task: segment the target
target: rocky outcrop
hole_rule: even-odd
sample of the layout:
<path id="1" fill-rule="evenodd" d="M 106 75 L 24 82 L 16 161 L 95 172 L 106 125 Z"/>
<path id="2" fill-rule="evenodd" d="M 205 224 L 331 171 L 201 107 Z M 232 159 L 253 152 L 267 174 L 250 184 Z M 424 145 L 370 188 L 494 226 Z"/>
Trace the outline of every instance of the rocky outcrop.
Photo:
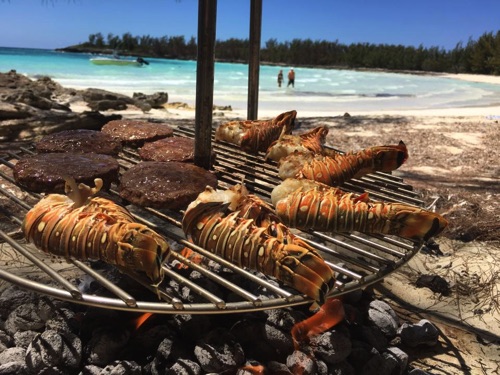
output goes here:
<path id="1" fill-rule="evenodd" d="M 164 108 L 165 106 L 168 102 L 168 93 L 164 92 L 158 92 L 151 95 L 147 95 L 142 93 L 133 93 L 133 98 L 138 101 L 147 104 L 152 108 L 159 109 Z"/>
<path id="2" fill-rule="evenodd" d="M 143 112 L 147 112 L 154 108 L 163 108 L 168 101 L 168 93 L 162 92 L 151 95 L 136 93 L 133 98 L 104 90 L 91 88 L 84 90 L 80 90 L 65 88 L 47 76 L 38 77 L 33 80 L 12 70 L 7 73 L 0 73 L 0 141 L 10 142 L 22 140 L 28 141 L 40 136 L 54 132 L 71 129 L 84 129 L 99 130 L 106 123 L 112 120 L 120 119 L 122 116 L 114 114 L 109 116 L 101 113 L 110 110 L 117 111 L 124 110 L 131 106 L 139 107 Z M 79 113 L 71 111 L 70 103 L 84 101 L 91 110 Z"/>
<path id="3" fill-rule="evenodd" d="M 89 111 L 77 113 L 71 111 L 69 103 L 81 94 L 76 90 L 64 88 L 48 77 L 43 77 L 33 80 L 13 70 L 7 73 L 0 73 L 0 140 L 7 142 L 23 140 L 31 140 L 39 136 L 59 131 L 78 128 L 98 130 L 108 121 L 122 117 L 118 115 L 107 116 L 95 111 Z"/>

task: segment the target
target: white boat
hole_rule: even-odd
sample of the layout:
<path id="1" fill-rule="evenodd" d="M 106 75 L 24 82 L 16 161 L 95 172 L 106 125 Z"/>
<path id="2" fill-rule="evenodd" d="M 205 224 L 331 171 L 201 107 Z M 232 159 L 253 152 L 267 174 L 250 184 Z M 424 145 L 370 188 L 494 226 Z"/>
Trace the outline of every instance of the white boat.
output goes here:
<path id="1" fill-rule="evenodd" d="M 108 57 L 98 57 L 96 58 L 92 58 L 91 57 L 90 62 L 96 65 L 107 65 L 130 66 L 142 67 L 144 64 L 148 65 L 149 63 L 145 60 L 141 58 L 140 57 L 135 60 L 128 59 L 124 59 L 116 57 L 112 58 Z"/>

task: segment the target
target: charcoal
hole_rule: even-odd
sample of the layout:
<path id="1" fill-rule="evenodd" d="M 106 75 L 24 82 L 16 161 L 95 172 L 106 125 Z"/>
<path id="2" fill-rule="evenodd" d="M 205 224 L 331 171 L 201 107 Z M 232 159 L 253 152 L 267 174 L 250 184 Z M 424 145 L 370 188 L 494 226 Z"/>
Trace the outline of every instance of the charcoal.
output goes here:
<path id="1" fill-rule="evenodd" d="M 355 375 L 356 373 L 353 366 L 348 362 L 347 361 L 343 361 L 335 364 L 329 364 L 328 368 L 329 372 L 329 374 L 336 375 Z"/>
<path id="2" fill-rule="evenodd" d="M 377 327 L 388 337 L 392 337 L 396 335 L 399 324 L 399 320 L 396 314 L 392 308 L 386 303 L 379 300 L 375 300 L 370 303 L 368 313 L 368 318 L 371 323 Z"/>
<path id="3" fill-rule="evenodd" d="M 16 332 L 21 331 L 25 331 L 30 330 L 39 331 L 43 329 L 45 325 L 45 321 L 41 319 L 38 313 L 38 307 L 33 303 L 26 303 L 19 306 L 10 313 L 6 321 L 5 325 L 5 329 L 8 333 L 12 335 Z"/>
<path id="4" fill-rule="evenodd" d="M 133 361 L 117 360 L 108 365 L 104 367 L 100 373 L 100 375 L 142 375 L 142 367 Z"/>
<path id="5" fill-rule="evenodd" d="M 291 337 L 290 331 L 287 332 L 279 329 L 272 325 L 265 323 L 264 330 L 265 338 L 269 344 L 273 347 L 277 354 L 282 354 L 290 353 L 294 349 L 292 335 Z"/>
<path id="6" fill-rule="evenodd" d="M 195 355 L 203 370 L 209 372 L 222 372 L 232 370 L 237 368 L 243 364 L 245 360 L 245 356 L 241 345 L 235 341 L 234 336 L 226 330 L 221 328 L 216 328 L 207 334 L 207 336 L 196 345 L 194 351 Z"/>
<path id="7" fill-rule="evenodd" d="M 267 368 L 269 373 L 275 375 L 292 375 L 292 374 L 286 365 L 286 364 L 274 361 L 269 361 L 267 364 L 266 368 Z"/>
<path id="8" fill-rule="evenodd" d="M 174 334 L 171 327 L 166 324 L 156 324 L 149 326 L 144 329 L 143 328 L 146 323 L 134 332 L 121 354 L 122 357 L 140 362 L 145 358 L 150 356 L 158 350 L 159 347 L 166 337 L 172 338 L 173 341 Z"/>
<path id="9" fill-rule="evenodd" d="M 166 375 L 198 375 L 202 373 L 201 366 L 197 363 L 191 360 L 187 359 L 177 359 L 177 361 L 166 371 Z"/>
<path id="10" fill-rule="evenodd" d="M 29 373 L 26 364 L 22 362 L 14 362 L 16 361 L 4 363 L 0 361 L 0 375 L 28 375 Z"/>
<path id="11" fill-rule="evenodd" d="M 384 335 L 381 330 L 376 327 L 363 325 L 362 325 L 351 328 L 351 337 L 360 340 L 364 341 L 372 346 L 380 352 L 386 351 L 388 344 L 388 339 Z"/>
<path id="12" fill-rule="evenodd" d="M 265 367 L 260 363 L 257 361 L 253 360 L 249 360 L 243 365 L 237 369 L 236 374 L 237 375 L 250 375 L 261 374 L 265 371 Z"/>
<path id="13" fill-rule="evenodd" d="M 283 347 L 286 346 L 286 343 L 279 343 L 275 346 L 268 340 L 266 332 L 266 324 L 262 321 L 253 319 L 249 318 L 240 320 L 232 326 L 231 331 L 243 348 L 247 358 L 258 358 L 262 361 L 279 360 L 285 360 L 290 351 L 283 351 Z M 275 332 L 274 337 L 280 337 L 283 333 Z M 291 349 L 293 351 L 293 345 Z M 276 331 L 280 330 L 274 329 Z"/>
<path id="14" fill-rule="evenodd" d="M 310 375 L 317 374 L 317 368 L 316 361 L 309 355 L 296 349 L 293 353 L 288 356 L 286 362 L 287 366 L 293 374 L 297 374 Z"/>
<path id="15" fill-rule="evenodd" d="M 92 332 L 92 336 L 85 350 L 88 354 L 88 363 L 100 366 L 104 366 L 117 359 L 119 353 L 124 349 L 128 342 L 130 337 L 130 332 L 127 330 L 120 330 L 115 327 L 102 327 L 96 329 Z"/>
<path id="16" fill-rule="evenodd" d="M 425 319 L 421 319 L 418 323 L 414 324 L 405 323 L 399 328 L 398 333 L 400 336 L 403 344 L 411 347 L 415 347 L 421 345 L 433 346 L 437 344 L 439 336 L 439 332 L 437 328 L 429 321 Z"/>
<path id="17" fill-rule="evenodd" d="M 363 374 L 366 372 L 361 372 L 366 363 L 368 363 L 372 357 L 376 355 L 380 356 L 379 352 L 372 346 L 362 341 L 353 339 L 351 342 L 352 347 L 349 355 L 347 359 L 350 364 L 352 364 L 357 373 L 361 373 Z"/>
<path id="18" fill-rule="evenodd" d="M 85 365 L 82 370 L 79 374 L 80 375 L 100 375 L 102 370 L 102 368 L 94 365 Z"/>
<path id="19" fill-rule="evenodd" d="M 25 356 L 26 356 L 26 350 L 22 348 L 16 347 L 6 349 L 0 353 L 0 370 L 1 368 L 0 374 L 6 374 L 13 369 L 20 369 L 24 368 L 27 371 Z"/>
<path id="20" fill-rule="evenodd" d="M 15 333 L 14 336 L 14 343 L 16 347 L 20 347 L 26 349 L 27 349 L 29 345 L 33 340 L 39 333 L 39 332 L 29 330 L 27 331 L 20 331 Z"/>
<path id="21" fill-rule="evenodd" d="M 287 331 L 291 331 L 291 330 L 295 324 L 307 318 L 303 313 L 297 310 L 293 310 L 287 308 L 283 309 L 277 309 L 267 310 L 263 312 L 267 315 L 267 323 L 275 326 L 283 330 Z"/>
<path id="22" fill-rule="evenodd" d="M 329 364 L 333 364 L 341 362 L 347 358 L 351 351 L 351 342 L 348 331 L 339 327 L 340 328 L 335 328 L 313 337 L 310 343 L 316 356 Z"/>
<path id="23" fill-rule="evenodd" d="M 383 356 L 375 350 L 372 354 L 373 354 L 367 362 L 361 367 L 361 371 L 358 373 L 365 374 L 388 375 L 392 375 L 390 369 L 386 367 L 386 364 Z"/>
<path id="24" fill-rule="evenodd" d="M 53 367 L 57 367 L 61 369 L 75 369 L 79 368 L 82 358 L 82 344 L 79 337 L 71 333 L 61 333 L 51 330 L 47 330 L 35 337 L 26 350 L 26 362 L 29 369 L 34 372 L 39 373 L 43 370 Z"/>
<path id="25" fill-rule="evenodd" d="M 190 315 L 184 314 L 182 315 L 175 315 L 173 321 L 179 334 L 179 336 L 183 338 L 183 340 L 195 342 L 201 338 L 200 335 L 204 333 L 209 332 L 212 328 L 213 323 L 209 317 L 205 315 Z"/>
<path id="26" fill-rule="evenodd" d="M 402 375 L 407 367 L 408 363 L 408 355 L 400 349 L 396 347 L 389 347 L 386 352 L 382 353 L 385 363 L 386 368 L 391 375 Z"/>
<path id="27" fill-rule="evenodd" d="M 58 332 L 71 332 L 75 333 L 79 327 L 79 324 L 75 316 L 76 314 L 75 312 L 67 308 L 61 308 L 56 310 L 56 314 L 51 318 L 47 320 L 45 325 L 46 329 L 50 329 L 54 330 Z"/>
<path id="28" fill-rule="evenodd" d="M 4 331 L 2 330 L 0 330 L 0 347 L 4 346 L 6 348 L 14 345 L 14 341 L 12 337 Z M 0 350 L 0 354 L 2 351 L 4 350 Z"/>
<path id="29" fill-rule="evenodd" d="M 328 365 L 324 362 L 320 360 L 316 359 L 317 370 L 317 374 L 320 375 L 328 375 Z"/>
<path id="30" fill-rule="evenodd" d="M 36 293 L 29 292 L 16 286 L 12 286 L 5 289 L 0 296 L 0 317 L 6 319 L 13 310 L 19 306 L 23 304 L 31 302 L 36 299 Z"/>

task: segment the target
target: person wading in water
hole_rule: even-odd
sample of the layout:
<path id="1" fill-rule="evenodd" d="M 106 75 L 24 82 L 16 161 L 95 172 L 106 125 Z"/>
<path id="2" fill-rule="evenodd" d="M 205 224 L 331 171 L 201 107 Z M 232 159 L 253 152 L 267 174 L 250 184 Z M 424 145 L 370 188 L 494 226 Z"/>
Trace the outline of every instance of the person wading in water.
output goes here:
<path id="1" fill-rule="evenodd" d="M 281 87 L 282 83 L 284 79 L 283 77 L 283 73 L 281 69 L 278 74 L 277 81 L 279 87 Z"/>
<path id="2" fill-rule="evenodd" d="M 288 83 L 287 87 L 289 87 L 291 84 L 293 88 L 294 86 L 295 77 L 295 73 L 292 67 L 288 73 Z"/>

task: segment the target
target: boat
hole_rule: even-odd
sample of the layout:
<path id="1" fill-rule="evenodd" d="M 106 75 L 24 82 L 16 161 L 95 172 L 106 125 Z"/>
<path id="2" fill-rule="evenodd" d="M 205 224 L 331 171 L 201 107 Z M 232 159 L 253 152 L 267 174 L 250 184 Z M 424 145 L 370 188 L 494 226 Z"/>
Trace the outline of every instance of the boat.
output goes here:
<path id="1" fill-rule="evenodd" d="M 124 59 L 119 57 L 99 57 L 95 58 L 90 58 L 90 62 L 96 65 L 108 65 L 129 66 L 133 66 L 140 67 L 144 65 L 149 65 L 149 62 L 140 57 L 135 60 L 128 59 Z"/>

